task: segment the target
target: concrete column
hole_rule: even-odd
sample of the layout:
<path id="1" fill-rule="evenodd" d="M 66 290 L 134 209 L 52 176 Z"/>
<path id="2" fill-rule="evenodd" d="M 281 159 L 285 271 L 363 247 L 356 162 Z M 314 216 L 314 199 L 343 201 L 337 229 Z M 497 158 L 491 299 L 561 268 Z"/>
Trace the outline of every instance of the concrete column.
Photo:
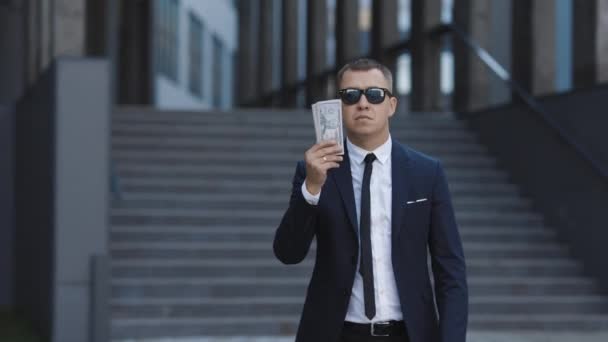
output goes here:
<path id="1" fill-rule="evenodd" d="M 469 111 L 478 109 L 487 105 L 489 96 L 491 76 L 486 68 L 470 49 L 463 44 L 459 39 L 455 38 L 454 45 L 454 57 L 455 63 L 453 105 L 455 111 Z M 491 41 L 490 28 L 490 17 L 491 13 L 490 2 L 485 0 L 461 0 L 454 8 L 453 18 L 454 24 L 467 33 L 479 44 L 483 47 L 487 47 Z"/>
<path id="2" fill-rule="evenodd" d="M 13 110 L 0 106 L 0 188 L 4 190 L 0 192 L 0 275 L 0 307 L 10 307 L 14 306 L 13 285 L 15 281 L 14 266 L 15 260 L 14 253 L 15 249 L 14 236 L 15 232 L 14 223 L 14 170 L 15 166 L 14 159 L 14 151 L 15 147 L 14 140 L 15 131 L 14 122 L 14 115 Z"/>
<path id="3" fill-rule="evenodd" d="M 86 0 L 53 0 L 53 27 L 52 31 L 53 37 L 52 48 L 52 57 L 61 56 L 84 56 L 85 52 L 86 14 Z"/>
<path id="4" fill-rule="evenodd" d="M 275 48 L 273 38 L 273 31 L 278 28 L 273 28 L 273 16 L 274 0 L 260 0 L 260 13 L 259 38 L 260 44 L 257 49 L 259 54 L 259 68 L 261 77 L 259 79 L 259 88 L 261 92 L 260 96 L 264 97 L 273 91 L 273 49 Z"/>
<path id="5" fill-rule="evenodd" d="M 371 51 L 372 57 L 384 64 L 394 73 L 396 72 L 396 56 L 387 54 L 383 50 L 396 44 L 399 40 L 399 34 L 397 21 L 399 0 L 382 0 L 380 1 L 373 1 L 372 8 Z"/>
<path id="6" fill-rule="evenodd" d="M 441 0 L 413 0 L 411 4 L 412 12 L 412 39 L 413 47 L 411 51 L 412 63 L 412 92 L 410 98 L 410 106 L 412 111 L 438 111 L 441 107 L 440 68 L 441 40 L 432 40 L 428 38 L 428 31 L 441 23 Z"/>
<path id="7" fill-rule="evenodd" d="M 608 82 L 608 0 L 598 0 L 597 20 L 596 49 L 597 73 L 597 81 L 600 83 Z"/>
<path id="8" fill-rule="evenodd" d="M 512 1 L 512 24 L 511 63 L 512 77 L 533 95 L 541 95 L 554 92 L 556 76 L 556 48 L 555 43 L 556 21 L 556 5 L 554 0 L 534 0 L 530 1 Z"/>
<path id="9" fill-rule="evenodd" d="M 298 81 L 298 29 L 298 0 L 283 0 L 282 15 L 282 29 L 283 33 L 282 38 L 282 88 L 287 88 L 282 97 L 282 105 L 286 107 L 292 107 L 296 105 L 296 95 L 295 88 L 288 89 Z"/>
<path id="10" fill-rule="evenodd" d="M 88 0 L 86 7 L 86 22 L 85 45 L 86 56 L 106 57 L 108 52 L 107 49 L 107 43 L 108 9 L 107 0 Z"/>
<path id="11" fill-rule="evenodd" d="M 238 2 L 239 10 L 239 68 L 237 77 L 239 84 L 239 103 L 244 104 L 257 100 L 256 96 L 258 92 L 258 71 L 259 67 L 258 62 L 258 51 L 259 47 L 258 42 L 259 35 L 257 33 L 258 26 L 259 0 L 241 0 Z"/>
<path id="12" fill-rule="evenodd" d="M 340 68 L 350 61 L 359 56 L 361 51 L 360 44 L 360 35 L 358 22 L 359 18 L 359 2 L 351 0 L 337 0 L 336 15 L 336 66 Z"/>
<path id="13" fill-rule="evenodd" d="M 307 90 L 307 103 L 310 104 L 320 100 L 325 100 L 327 96 L 327 81 L 319 76 L 327 69 L 327 54 L 326 52 L 327 46 L 326 42 L 328 29 L 326 0 L 308 0 L 307 27 L 307 75 L 308 79 Z"/>
<path id="14" fill-rule="evenodd" d="M 13 0 L 0 7 L 0 52 L 0 76 L 0 104 L 5 104 L 14 103 L 21 95 L 25 87 L 25 46 L 27 42 L 24 31 L 25 7 L 23 3 L 17 0 Z"/>
<path id="15" fill-rule="evenodd" d="M 119 10 L 120 40 L 118 50 L 118 102 L 122 104 L 150 104 L 152 100 L 152 91 L 153 87 L 152 76 L 153 71 L 151 50 L 153 27 L 152 22 L 153 6 L 151 1 L 121 1 Z"/>
<path id="16" fill-rule="evenodd" d="M 58 59 L 18 104 L 16 119 L 16 170 L 15 174 L 17 263 L 16 301 L 19 312 L 32 323 L 45 342 L 73 342 L 90 341 L 90 331 L 97 318 L 91 314 L 99 310 L 91 303 L 101 304 L 108 301 L 92 301 L 91 264 L 94 256 L 107 255 L 108 218 L 110 114 L 108 64 L 102 60 L 70 59 Z M 99 283 L 95 286 L 109 286 Z"/>
<path id="17" fill-rule="evenodd" d="M 573 84 L 575 88 L 588 87 L 600 82 L 608 81 L 608 34 L 608 0 L 591 0 L 587 1 L 576 1 L 573 7 Z"/>
<path id="18" fill-rule="evenodd" d="M 41 53 L 40 36 L 41 27 L 40 26 L 40 4 L 36 1 L 26 1 L 24 4 L 24 24 L 25 46 L 25 64 L 24 77 L 26 81 L 26 85 L 31 85 L 36 79 L 40 70 L 40 57 Z"/>

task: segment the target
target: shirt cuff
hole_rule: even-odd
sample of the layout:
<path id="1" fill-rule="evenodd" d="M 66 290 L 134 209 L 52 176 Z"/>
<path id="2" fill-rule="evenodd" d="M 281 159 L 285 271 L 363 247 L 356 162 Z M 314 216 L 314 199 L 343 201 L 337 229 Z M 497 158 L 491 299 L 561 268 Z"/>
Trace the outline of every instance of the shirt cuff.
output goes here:
<path id="1" fill-rule="evenodd" d="M 306 182 L 304 181 L 301 188 L 301 191 L 304 198 L 310 205 L 317 205 L 319 201 L 320 195 L 320 191 L 317 195 L 313 195 L 307 190 L 306 186 Z"/>

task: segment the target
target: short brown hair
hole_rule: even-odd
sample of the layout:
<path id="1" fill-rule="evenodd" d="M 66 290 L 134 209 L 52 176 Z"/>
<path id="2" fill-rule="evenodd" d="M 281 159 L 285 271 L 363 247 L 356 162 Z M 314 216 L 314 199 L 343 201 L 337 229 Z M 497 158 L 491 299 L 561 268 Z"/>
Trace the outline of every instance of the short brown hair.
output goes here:
<path id="1" fill-rule="evenodd" d="M 392 73 L 389 68 L 375 60 L 367 58 L 361 58 L 350 62 L 343 66 L 338 72 L 336 78 L 336 85 L 340 87 L 344 73 L 347 71 L 366 71 L 374 69 L 380 70 L 386 79 L 389 86 L 389 89 L 392 93 L 393 85 L 393 78 Z"/>

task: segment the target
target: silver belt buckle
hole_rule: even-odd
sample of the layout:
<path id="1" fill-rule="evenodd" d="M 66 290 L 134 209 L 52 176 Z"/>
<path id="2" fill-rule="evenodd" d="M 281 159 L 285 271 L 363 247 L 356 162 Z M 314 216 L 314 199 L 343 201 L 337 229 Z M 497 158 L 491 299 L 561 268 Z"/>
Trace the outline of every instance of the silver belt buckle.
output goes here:
<path id="1" fill-rule="evenodd" d="M 389 336 L 389 334 L 376 334 L 375 331 L 375 327 L 376 325 L 383 326 L 388 326 L 392 323 L 388 322 L 377 322 L 373 323 L 373 321 L 370 325 L 371 332 L 371 336 Z"/>

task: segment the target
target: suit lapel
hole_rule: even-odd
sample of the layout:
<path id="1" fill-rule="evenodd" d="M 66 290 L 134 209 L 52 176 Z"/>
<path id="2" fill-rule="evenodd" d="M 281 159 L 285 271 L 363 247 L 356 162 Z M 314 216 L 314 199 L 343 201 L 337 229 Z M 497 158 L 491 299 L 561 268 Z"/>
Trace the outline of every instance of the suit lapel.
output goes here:
<path id="1" fill-rule="evenodd" d="M 339 168 L 333 170 L 329 175 L 335 182 L 340 193 L 352 228 L 356 236 L 358 236 L 358 221 L 356 216 L 356 212 L 354 195 L 350 163 L 348 152 L 346 149 L 346 142 L 344 145 L 345 151 L 343 160 L 340 164 Z"/>
<path id="2" fill-rule="evenodd" d="M 391 156 L 392 178 L 392 210 L 391 221 L 393 241 L 398 241 L 404 208 L 403 209 L 408 197 L 408 192 L 409 168 L 410 164 L 408 155 L 406 151 L 397 141 L 393 140 Z"/>

